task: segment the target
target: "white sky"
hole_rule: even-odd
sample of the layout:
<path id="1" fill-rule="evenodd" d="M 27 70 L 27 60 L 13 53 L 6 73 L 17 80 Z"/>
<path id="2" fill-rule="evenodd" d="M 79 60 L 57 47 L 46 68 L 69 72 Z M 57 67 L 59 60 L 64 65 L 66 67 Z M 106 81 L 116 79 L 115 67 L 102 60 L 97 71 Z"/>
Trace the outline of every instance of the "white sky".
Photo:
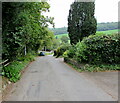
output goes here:
<path id="1" fill-rule="evenodd" d="M 95 0 L 95 16 L 97 20 L 98 23 L 103 22 L 117 22 L 118 20 L 118 3 L 120 0 Z M 50 16 L 54 17 L 55 27 L 57 28 L 67 26 L 67 20 L 69 12 L 70 7 L 70 3 L 71 5 L 73 1 L 74 3 L 74 0 L 49 0 L 48 2 L 50 5 L 51 6 L 50 11 L 47 15 Z"/>

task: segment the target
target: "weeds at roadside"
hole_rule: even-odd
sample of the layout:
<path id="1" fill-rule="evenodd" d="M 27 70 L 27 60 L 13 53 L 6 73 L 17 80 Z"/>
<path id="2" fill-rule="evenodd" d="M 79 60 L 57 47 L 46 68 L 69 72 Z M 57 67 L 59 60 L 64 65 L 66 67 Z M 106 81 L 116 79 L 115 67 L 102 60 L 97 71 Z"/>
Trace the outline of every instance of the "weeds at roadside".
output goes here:
<path id="1" fill-rule="evenodd" d="M 83 67 L 79 68 L 74 65 L 70 63 L 66 63 L 71 66 L 76 70 L 79 72 L 99 72 L 112 71 L 119 71 L 120 69 L 120 64 L 113 65 L 103 64 L 99 65 L 95 65 L 85 64 Z"/>
<path id="2" fill-rule="evenodd" d="M 120 64 L 119 64 L 111 65 L 113 64 L 109 65 L 111 64 L 106 64 L 96 65 L 92 65 L 86 64 L 83 68 L 84 71 L 93 72 L 107 71 L 115 71 L 120 70 Z"/>
<path id="3" fill-rule="evenodd" d="M 16 82 L 20 79 L 21 75 L 21 72 L 26 66 L 30 61 L 34 61 L 35 60 L 34 57 L 36 56 L 29 54 L 23 57 L 20 57 L 16 60 L 11 63 L 9 63 L 11 64 L 6 67 L 3 67 L 2 71 L 2 75 L 5 77 L 6 77 L 12 82 Z"/>

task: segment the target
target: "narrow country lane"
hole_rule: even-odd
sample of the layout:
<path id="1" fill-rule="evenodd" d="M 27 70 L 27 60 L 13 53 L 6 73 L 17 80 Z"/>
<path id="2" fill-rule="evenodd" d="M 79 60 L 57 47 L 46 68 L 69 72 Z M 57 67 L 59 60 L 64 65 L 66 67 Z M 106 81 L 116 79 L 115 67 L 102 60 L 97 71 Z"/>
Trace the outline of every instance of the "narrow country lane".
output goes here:
<path id="1" fill-rule="evenodd" d="M 79 73 L 66 64 L 59 58 L 58 59 L 51 56 L 46 56 L 44 57 L 37 57 L 36 60 L 29 65 L 26 71 L 23 75 L 20 81 L 15 84 L 15 85 L 8 96 L 7 95 L 6 101 L 117 101 L 108 94 L 102 89 L 100 88 L 95 84 L 84 77 L 82 73 Z"/>

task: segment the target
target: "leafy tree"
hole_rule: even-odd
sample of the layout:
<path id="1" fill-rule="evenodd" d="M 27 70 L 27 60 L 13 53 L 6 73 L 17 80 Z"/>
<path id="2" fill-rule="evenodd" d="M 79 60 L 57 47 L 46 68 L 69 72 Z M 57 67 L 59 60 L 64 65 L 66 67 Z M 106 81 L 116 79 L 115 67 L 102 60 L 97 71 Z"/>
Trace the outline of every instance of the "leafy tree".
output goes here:
<path id="1" fill-rule="evenodd" d="M 94 2 L 74 2 L 71 6 L 70 11 L 69 9 L 68 25 L 68 31 L 71 43 L 71 44 L 75 44 L 83 39 L 83 37 L 90 36 L 88 35 L 95 34 L 96 32 L 97 26 L 97 22 L 94 16 L 94 12 L 95 6 Z"/>
<path id="2" fill-rule="evenodd" d="M 52 44 L 53 42 L 52 46 L 52 49 L 57 49 L 61 44 L 60 40 L 55 38 L 55 40 L 54 38 Z"/>
<path id="3" fill-rule="evenodd" d="M 51 30 L 46 29 L 46 33 L 45 34 L 46 36 L 44 40 L 43 41 L 43 46 L 47 49 L 51 50 L 53 48 L 51 48 L 53 44 L 54 39 L 54 35 L 53 32 L 49 31 Z"/>
<path id="4" fill-rule="evenodd" d="M 3 42 L 3 49 L 2 56 L 3 54 L 3 59 L 7 59 L 5 58 L 12 60 L 16 58 L 17 56 L 21 56 L 25 55 L 25 49 L 27 53 L 33 51 L 38 52 L 36 51 L 40 48 L 39 47 L 44 45 L 43 42 L 48 37 L 45 35 L 49 35 L 47 28 L 48 24 L 49 23 L 53 24 L 53 18 L 46 17 L 41 13 L 49 11 L 50 6 L 49 5 L 47 2 L 3 2 L 2 6 L 3 14 L 3 35 L 2 34 Z M 51 34 L 50 35 L 51 37 Z"/>

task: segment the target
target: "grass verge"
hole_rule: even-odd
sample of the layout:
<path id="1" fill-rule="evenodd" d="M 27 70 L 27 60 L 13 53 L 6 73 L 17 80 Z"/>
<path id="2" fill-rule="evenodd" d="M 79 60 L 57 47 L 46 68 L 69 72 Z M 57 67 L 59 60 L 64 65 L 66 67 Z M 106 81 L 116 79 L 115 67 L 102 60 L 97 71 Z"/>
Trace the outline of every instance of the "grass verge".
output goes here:
<path id="1" fill-rule="evenodd" d="M 114 65 L 110 64 L 106 64 L 94 65 L 86 64 L 82 69 L 83 71 L 94 72 L 98 72 L 102 71 L 100 72 L 111 71 L 116 71 L 120 70 L 120 64 L 116 64 Z"/>
<path id="2" fill-rule="evenodd" d="M 76 70 L 79 72 L 86 72 L 84 71 L 89 72 L 99 72 L 112 71 L 120 71 L 120 64 L 101 64 L 97 65 L 87 64 L 82 64 L 82 63 L 78 65 L 78 63 L 74 63 L 74 60 L 68 59 L 70 60 L 64 61 L 71 66 Z"/>
<path id="3" fill-rule="evenodd" d="M 20 79 L 21 75 L 21 71 L 27 66 L 29 62 L 33 61 L 35 56 L 34 56 L 30 54 L 27 55 L 23 57 L 20 57 L 16 60 L 11 63 L 10 62 L 10 66 L 9 64 L 8 66 L 3 68 L 2 70 L 2 74 L 3 76 L 8 78 L 10 81 L 15 83 L 16 82 Z"/>

